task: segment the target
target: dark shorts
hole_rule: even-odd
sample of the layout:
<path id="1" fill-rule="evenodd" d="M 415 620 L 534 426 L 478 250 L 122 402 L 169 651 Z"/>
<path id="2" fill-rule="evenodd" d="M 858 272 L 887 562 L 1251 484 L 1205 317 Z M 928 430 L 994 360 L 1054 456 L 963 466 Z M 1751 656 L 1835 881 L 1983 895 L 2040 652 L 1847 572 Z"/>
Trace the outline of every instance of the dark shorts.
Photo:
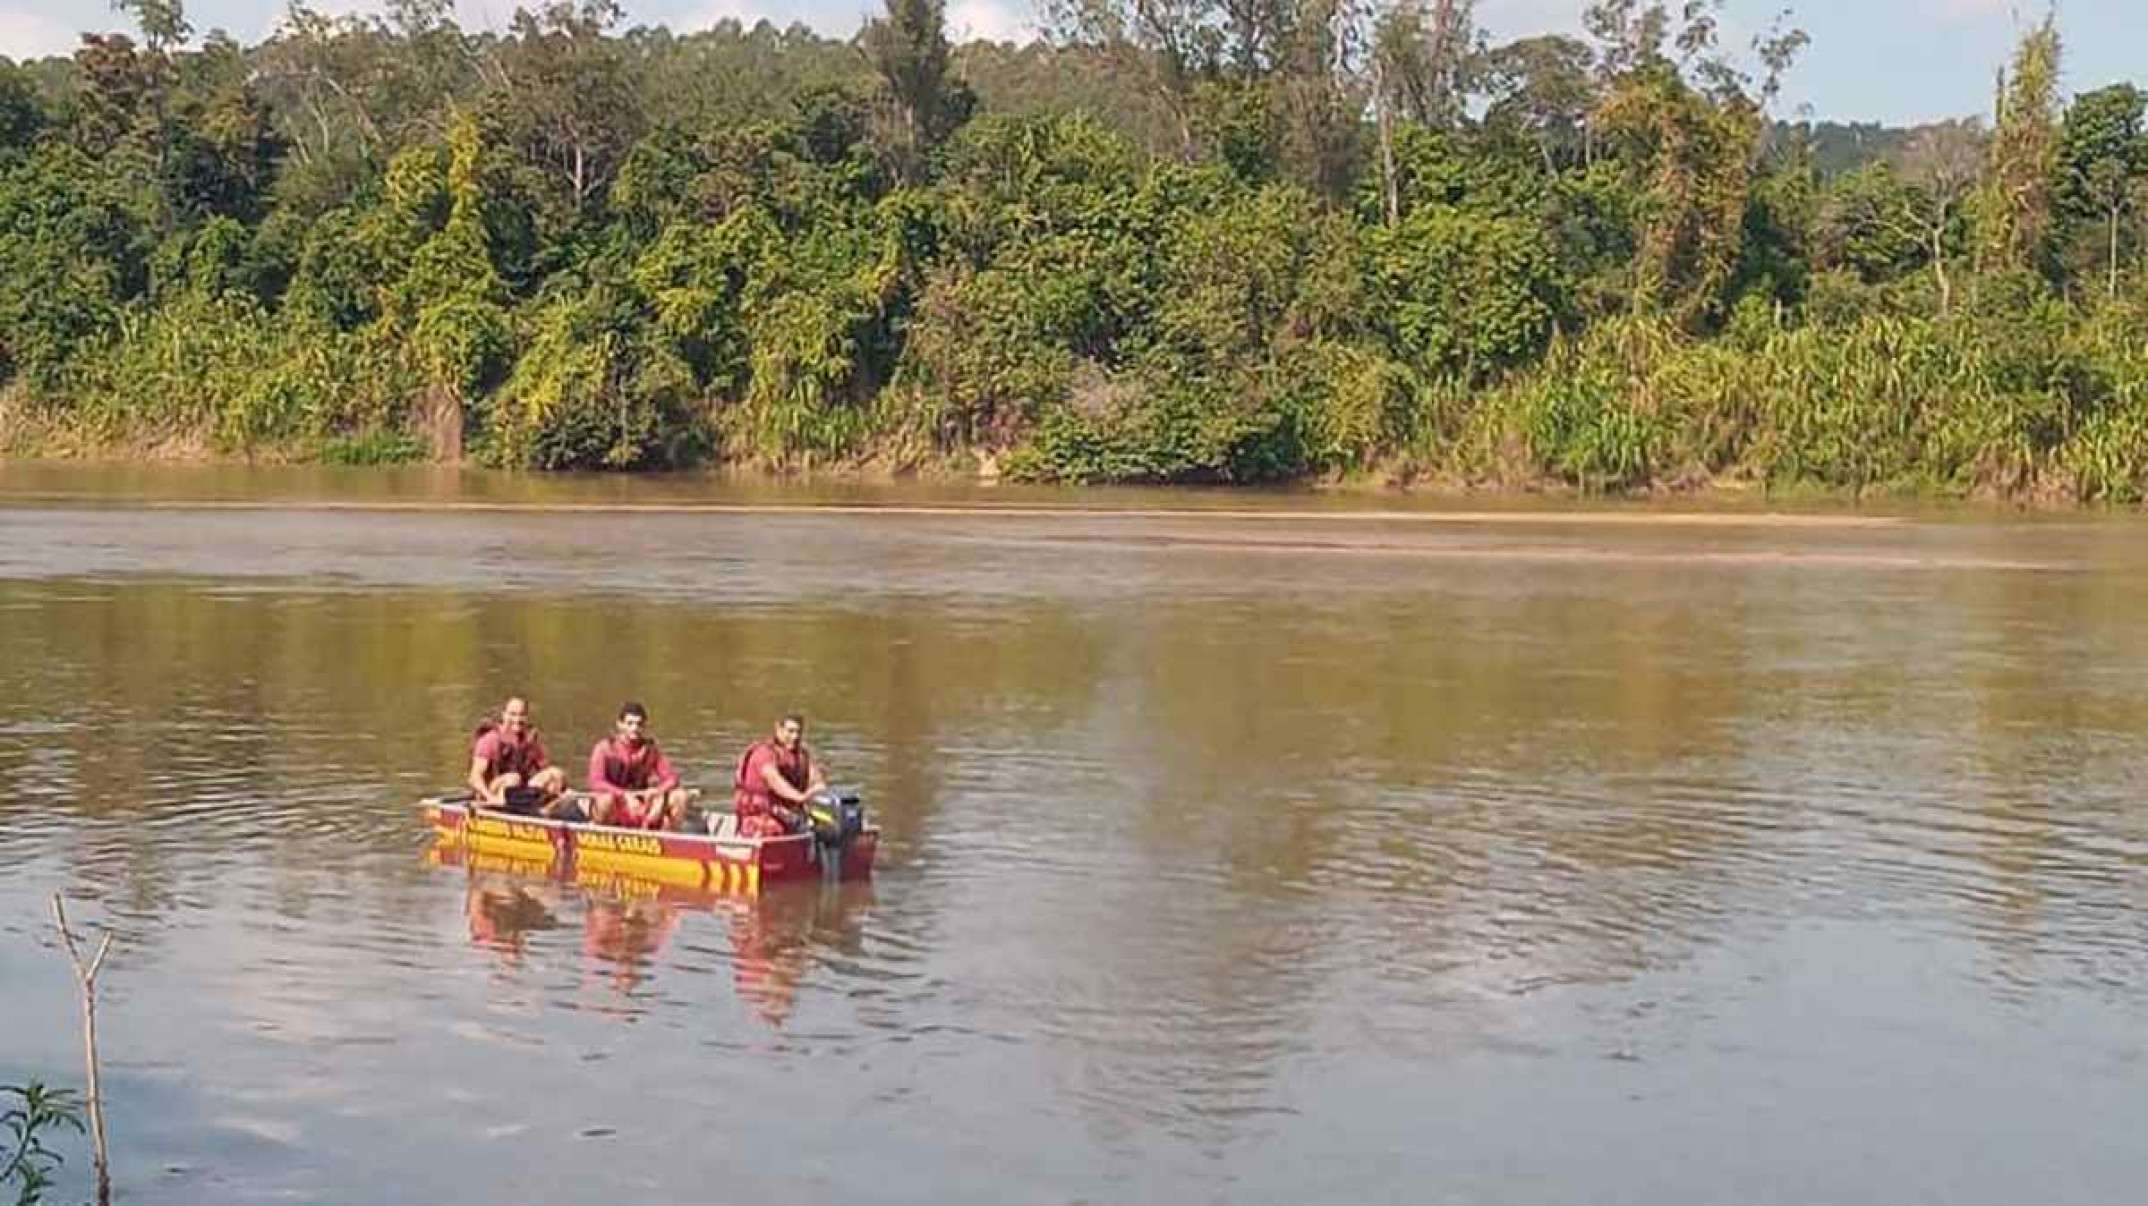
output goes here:
<path id="1" fill-rule="evenodd" d="M 504 801 L 497 810 L 520 815 L 537 815 L 549 798 L 546 792 L 539 789 L 528 787 L 515 787 L 505 790 Z"/>

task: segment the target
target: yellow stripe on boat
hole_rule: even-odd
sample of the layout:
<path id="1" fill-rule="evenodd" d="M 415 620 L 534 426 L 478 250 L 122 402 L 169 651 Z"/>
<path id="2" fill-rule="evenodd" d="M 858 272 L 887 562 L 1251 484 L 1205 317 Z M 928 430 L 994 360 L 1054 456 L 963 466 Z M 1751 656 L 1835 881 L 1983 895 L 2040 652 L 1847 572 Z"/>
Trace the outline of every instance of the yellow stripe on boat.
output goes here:
<path id="1" fill-rule="evenodd" d="M 701 861 L 681 857 L 624 851 L 585 844 L 577 834 L 576 866 L 589 871 L 623 875 L 682 887 L 701 887 L 705 878 Z"/>
<path id="2" fill-rule="evenodd" d="M 543 826 L 488 816 L 466 818 L 461 831 L 461 838 L 472 851 L 506 857 L 522 861 L 540 861 L 548 864 L 555 859 L 555 848 L 551 831 Z"/>

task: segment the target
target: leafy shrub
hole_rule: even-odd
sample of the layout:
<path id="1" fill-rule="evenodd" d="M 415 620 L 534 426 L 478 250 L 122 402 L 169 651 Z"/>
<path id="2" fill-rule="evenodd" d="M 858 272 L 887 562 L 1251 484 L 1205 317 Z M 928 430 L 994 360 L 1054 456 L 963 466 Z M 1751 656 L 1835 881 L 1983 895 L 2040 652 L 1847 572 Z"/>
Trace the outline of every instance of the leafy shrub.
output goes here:
<path id="1" fill-rule="evenodd" d="M 0 1085 L 0 1103 L 12 1099 L 0 1113 L 0 1189 L 15 1186 L 17 1206 L 37 1206 L 52 1186 L 52 1175 L 64 1159 L 47 1145 L 54 1132 L 70 1128 L 78 1133 L 84 1131 L 79 1100 L 70 1091 L 51 1089 L 35 1081 L 20 1085 Z"/>

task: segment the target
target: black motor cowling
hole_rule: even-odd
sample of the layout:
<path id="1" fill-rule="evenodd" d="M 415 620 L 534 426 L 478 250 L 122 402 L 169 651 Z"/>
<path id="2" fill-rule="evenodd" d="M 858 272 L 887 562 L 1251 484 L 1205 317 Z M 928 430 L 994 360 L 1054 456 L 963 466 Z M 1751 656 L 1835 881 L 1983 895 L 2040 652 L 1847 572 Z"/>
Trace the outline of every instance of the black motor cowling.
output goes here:
<path id="1" fill-rule="evenodd" d="M 862 831 L 865 823 L 864 808 L 858 794 L 854 792 L 824 791 L 811 798 L 806 805 L 805 812 L 808 825 L 816 840 L 825 846 L 840 846 L 846 844 Z"/>

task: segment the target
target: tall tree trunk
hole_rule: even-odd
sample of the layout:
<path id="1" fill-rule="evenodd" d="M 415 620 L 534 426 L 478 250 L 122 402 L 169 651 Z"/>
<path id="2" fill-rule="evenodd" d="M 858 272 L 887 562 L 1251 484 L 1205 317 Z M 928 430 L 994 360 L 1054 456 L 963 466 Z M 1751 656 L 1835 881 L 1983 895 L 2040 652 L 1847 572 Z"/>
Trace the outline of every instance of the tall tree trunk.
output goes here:
<path id="1" fill-rule="evenodd" d="M 1431 89 L 1438 108 L 1435 123 L 1441 129 L 1449 128 L 1454 117 L 1459 91 L 1459 74 L 1456 68 L 1459 53 L 1454 44 L 1460 33 L 1457 27 L 1455 0 L 1436 0 L 1430 37 L 1430 55 L 1432 70 Z"/>
<path id="2" fill-rule="evenodd" d="M 1940 292 L 1940 314 L 1943 319 L 1951 313 L 1951 283 L 1945 268 L 1944 242 L 1945 222 L 1943 209 L 1942 218 L 1931 228 L 1930 246 L 1936 282 Z"/>
<path id="3" fill-rule="evenodd" d="M 458 464 L 462 458 L 464 438 L 463 403 L 458 391 L 442 385 L 432 385 L 422 392 L 419 401 L 419 420 L 428 440 L 432 460 L 437 463 Z"/>
<path id="4" fill-rule="evenodd" d="M 1384 84 L 1384 78 L 1377 50 L 1372 57 L 1374 100 L 1381 163 L 1383 208 L 1386 224 L 1392 227 L 1399 221 L 1399 193 L 1394 152 L 1391 108 Z"/>
<path id="5" fill-rule="evenodd" d="M 2108 298 L 2115 298 L 2117 292 L 2118 276 L 2119 206 L 2113 205 L 2110 211 L 2108 250 L 2108 273 L 2107 294 Z"/>

